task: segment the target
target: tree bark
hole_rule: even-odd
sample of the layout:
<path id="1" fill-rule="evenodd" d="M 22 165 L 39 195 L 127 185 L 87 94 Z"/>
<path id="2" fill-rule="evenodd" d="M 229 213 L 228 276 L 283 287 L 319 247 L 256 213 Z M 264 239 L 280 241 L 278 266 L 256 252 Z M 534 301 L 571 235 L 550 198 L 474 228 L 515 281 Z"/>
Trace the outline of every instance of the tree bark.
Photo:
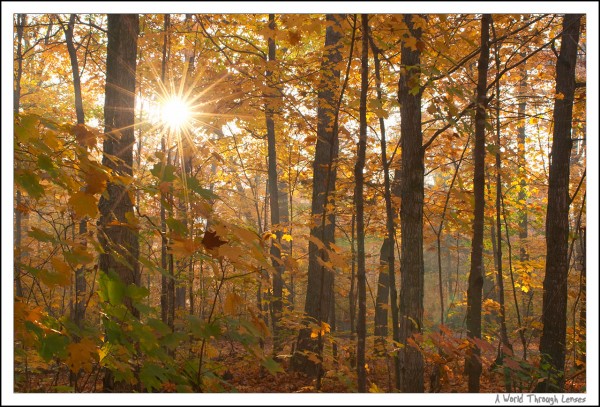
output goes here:
<path id="1" fill-rule="evenodd" d="M 500 77 L 497 77 L 495 86 L 496 96 L 496 152 L 495 156 L 496 174 L 496 226 L 498 233 L 496 252 L 497 265 L 496 283 L 498 294 L 498 302 L 500 306 L 499 316 L 501 345 L 495 363 L 502 367 L 505 354 L 512 355 L 512 346 L 509 340 L 507 331 L 505 298 L 503 274 L 502 253 L 502 219 L 501 215 L 502 183 L 501 132 L 501 108 Z M 505 392 L 512 392 L 512 374 L 508 367 L 504 367 L 503 370 L 505 382 Z M 496 68 L 498 71 L 500 64 L 500 51 L 501 43 L 496 41 L 495 48 L 495 58 Z M 496 40 L 496 32 L 492 23 L 492 31 Z"/>
<path id="2" fill-rule="evenodd" d="M 401 284 L 399 313 L 400 341 L 404 346 L 401 351 L 400 360 L 400 387 L 402 392 L 422 393 L 424 389 L 424 361 L 420 350 L 414 346 L 414 335 L 422 332 L 423 322 L 424 271 L 423 248 L 423 213 L 424 191 L 424 150 L 422 146 L 421 115 L 420 52 L 418 48 L 413 50 L 404 44 L 401 51 L 401 62 L 402 68 L 399 83 L 398 99 L 400 104 L 401 125 L 402 171 L 402 181 L 400 214 L 401 224 Z M 412 37 L 420 42 L 421 30 L 414 28 L 413 15 L 408 14 L 403 17 Z"/>
<path id="3" fill-rule="evenodd" d="M 321 265 L 329 259 L 325 251 L 318 246 L 329 248 L 329 244 L 334 242 L 335 219 L 334 203 L 330 198 L 331 191 L 335 191 L 336 173 L 336 165 L 339 149 L 338 135 L 334 125 L 334 119 L 337 115 L 337 91 L 340 78 L 341 44 L 342 35 L 341 24 L 344 16 L 327 14 L 326 20 L 329 24 L 326 30 L 325 41 L 325 53 L 321 68 L 322 76 L 318 92 L 317 125 L 317 138 L 313 168 L 313 185 L 311 211 L 312 223 L 311 221 L 310 235 L 313 240 L 309 242 L 309 258 L 307 291 L 305 305 L 305 312 L 309 323 L 320 323 L 329 321 L 330 302 L 333 294 L 333 278 L 332 271 Z M 308 358 L 306 352 L 320 355 L 320 340 L 311 339 L 311 328 L 304 328 L 299 333 L 297 350 L 292 360 L 292 368 L 312 376 L 317 376 L 321 368 L 320 363 L 315 363 Z"/>
<path id="4" fill-rule="evenodd" d="M 137 38 L 139 31 L 139 16 L 135 14 L 108 14 L 108 34 L 105 103 L 104 111 L 106 136 L 103 146 L 103 165 L 113 170 L 115 175 L 132 177 L 134 133 L 134 119 L 136 71 Z M 122 184 L 110 180 L 107 184 L 107 193 L 102 195 L 99 202 L 100 217 L 98 223 L 99 241 L 104 251 L 99 257 L 99 269 L 104 273 L 115 273 L 125 285 L 140 285 L 139 263 L 138 259 L 139 251 L 138 235 L 133 228 L 128 226 L 134 210 L 130 191 Z M 112 374 L 108 371 L 105 376 L 104 391 L 126 390 L 114 384 Z M 128 310 L 134 317 L 139 318 L 139 312 L 133 305 L 131 298 L 126 296 L 123 301 Z"/>
<path id="5" fill-rule="evenodd" d="M 366 156 L 367 132 L 367 108 L 368 76 L 368 14 L 361 14 L 362 30 L 361 78 L 361 86 L 359 112 L 359 139 L 357 153 L 357 160 L 354 172 L 356 185 L 354 196 L 356 212 L 357 236 L 357 279 L 358 301 L 357 335 L 358 339 L 357 348 L 357 360 L 358 392 L 363 393 L 367 391 L 366 384 L 365 356 L 366 350 L 366 282 L 365 247 L 364 202 L 364 171 Z"/>
<path id="6" fill-rule="evenodd" d="M 21 276 L 21 261 L 22 227 L 23 213 L 22 209 L 23 201 L 22 194 L 19 188 L 16 188 L 15 211 L 15 229 L 14 233 L 15 237 L 15 260 L 14 265 L 15 293 L 17 297 L 23 297 L 23 288 Z M 21 82 L 23 67 L 23 57 L 22 46 L 24 26 L 26 21 L 26 14 L 16 14 L 17 47 L 16 51 L 17 69 L 15 80 L 15 87 L 13 97 L 13 111 L 16 117 L 20 111 L 21 89 Z M 18 162 L 15 162 L 15 166 L 18 167 Z"/>
<path id="7" fill-rule="evenodd" d="M 481 21 L 481 47 L 478 65 L 478 80 L 476 98 L 474 164 L 474 175 L 473 184 L 475 205 L 474 209 L 473 232 L 471 260 L 467 294 L 467 336 L 471 339 L 481 339 L 481 318 L 483 278 L 484 274 L 483 265 L 484 208 L 485 202 L 484 190 L 485 184 L 485 140 L 486 108 L 487 102 L 486 93 L 487 77 L 489 58 L 489 29 L 492 15 L 484 14 Z M 479 392 L 481 371 L 480 349 L 474 343 L 470 353 L 467 357 L 465 368 L 468 374 L 468 392 Z"/>
<path id="8" fill-rule="evenodd" d="M 568 218 L 570 202 L 569 189 L 572 118 L 575 87 L 575 74 L 581 15 L 569 14 L 564 16 L 560 53 L 557 60 L 556 75 L 556 94 L 563 96 L 555 98 L 553 117 L 554 123 L 549 180 L 547 213 L 546 220 L 546 245 L 547 249 L 543 302 L 543 329 L 540 342 L 541 366 L 548 366 L 546 379 L 536 386 L 536 392 L 562 392 L 564 388 L 564 374 L 566 338 L 568 256 L 568 245 L 569 225 Z"/>
<path id="9" fill-rule="evenodd" d="M 161 319 L 163 323 L 168 324 L 169 320 L 169 294 L 168 290 L 169 282 L 169 277 L 167 277 L 167 261 L 168 257 L 167 248 L 168 244 L 167 235 L 166 212 L 165 204 L 167 197 L 165 193 L 160 191 L 160 213 L 161 235 L 161 292 L 160 296 L 161 314 Z M 163 31 L 164 33 L 161 66 L 161 82 L 164 86 L 166 79 L 166 71 L 168 55 L 169 35 L 168 33 L 170 24 L 170 14 L 164 14 L 164 26 Z M 164 165 L 168 164 L 167 159 L 167 151 L 164 131 L 161 135 L 161 148 L 162 156 L 161 160 Z"/>
<path id="10" fill-rule="evenodd" d="M 76 117 L 78 125 L 85 125 L 85 116 L 83 107 L 79 67 L 76 50 L 73 40 L 73 34 L 76 15 L 71 13 L 66 29 L 63 24 L 63 29 L 65 33 L 65 38 L 71 65 L 73 81 Z M 74 321 L 80 329 L 84 318 L 85 308 L 85 303 L 84 299 L 86 287 L 85 268 L 82 266 L 76 270 L 75 277 L 75 294 Z M 80 220 L 79 229 L 79 235 L 82 240 L 87 232 L 87 218 Z M 83 145 L 82 146 L 87 152 L 87 147 Z"/>
<path id="11" fill-rule="evenodd" d="M 276 353 L 280 350 L 282 341 L 279 323 L 283 309 L 282 293 L 283 295 L 283 282 L 282 277 L 284 270 L 281 252 L 282 231 L 280 223 L 280 207 L 279 203 L 280 197 L 279 185 L 277 167 L 277 158 L 273 100 L 274 92 L 271 81 L 273 73 L 270 66 L 266 71 L 265 76 L 267 91 L 264 96 L 265 100 L 265 116 L 267 133 L 268 155 L 268 177 L 271 223 L 271 228 L 275 235 L 270 248 L 270 253 L 274 270 L 273 281 L 272 316 L 274 345 L 273 346 L 273 352 Z M 274 38 L 268 37 L 268 62 L 276 61 L 276 44 Z M 269 14 L 269 28 L 274 32 L 276 27 L 274 14 Z"/>

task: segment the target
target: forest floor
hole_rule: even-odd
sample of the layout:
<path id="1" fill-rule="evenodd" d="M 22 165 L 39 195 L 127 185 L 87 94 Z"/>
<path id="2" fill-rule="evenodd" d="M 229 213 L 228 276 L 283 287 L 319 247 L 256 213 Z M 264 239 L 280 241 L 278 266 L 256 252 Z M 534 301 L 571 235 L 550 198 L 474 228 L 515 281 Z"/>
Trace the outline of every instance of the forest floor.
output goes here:
<path id="1" fill-rule="evenodd" d="M 340 346 L 339 357 L 334 361 L 330 354 L 326 359 L 324 372 L 320 385 L 314 379 L 288 369 L 289 357 L 280 358 L 283 371 L 272 374 L 249 356 L 242 346 L 224 341 L 219 348 L 226 349 L 218 358 L 217 386 L 206 391 L 237 393 L 343 393 L 356 392 L 356 375 L 345 352 L 350 346 Z M 425 392 L 458 393 L 467 393 L 467 377 L 464 373 L 464 361 L 456 359 L 442 365 L 425 362 Z M 17 372 L 19 378 L 15 387 L 15 392 L 68 392 L 73 390 L 69 386 L 69 374 L 66 366 L 55 366 L 54 369 L 24 372 Z M 393 357 L 373 357 L 367 358 L 367 385 L 370 392 L 394 392 Z M 497 370 L 489 369 L 494 356 L 483 354 L 484 367 L 481 379 L 481 393 L 506 393 L 503 374 Z M 102 372 L 96 368 L 89 374 L 81 375 L 79 392 L 102 392 Z M 585 370 L 579 370 L 567 381 L 566 392 L 585 392 Z M 532 381 L 526 376 L 513 376 L 520 387 L 513 388 L 511 392 L 530 392 L 532 387 Z M 159 392 L 176 392 L 175 384 L 165 382 Z"/>

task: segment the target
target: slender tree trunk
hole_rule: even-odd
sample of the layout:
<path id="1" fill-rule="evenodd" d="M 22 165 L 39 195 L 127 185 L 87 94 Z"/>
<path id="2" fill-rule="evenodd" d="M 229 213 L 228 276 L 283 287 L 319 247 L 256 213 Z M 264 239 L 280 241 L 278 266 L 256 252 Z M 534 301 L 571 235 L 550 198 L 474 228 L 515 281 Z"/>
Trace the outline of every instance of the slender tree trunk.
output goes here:
<path id="1" fill-rule="evenodd" d="M 569 225 L 568 218 L 570 202 L 569 189 L 572 119 L 575 85 L 575 74 L 581 15 L 566 14 L 563 21 L 563 32 L 561 36 L 561 46 L 556 69 L 556 94 L 564 96 L 555 98 L 553 115 L 554 123 L 549 181 L 546 223 L 546 244 L 547 250 L 543 302 L 543 330 L 540 342 L 540 352 L 542 356 L 542 365 L 549 365 L 546 379 L 537 385 L 536 392 L 562 392 L 564 388 L 564 375 L 566 343 L 567 281 L 569 267 L 568 260 L 568 243 Z"/>
<path id="2" fill-rule="evenodd" d="M 160 210 L 161 244 L 161 292 L 160 296 L 161 314 L 161 319 L 163 323 L 168 324 L 169 307 L 168 292 L 169 279 L 167 275 L 167 261 L 168 257 L 167 248 L 168 244 L 167 235 L 166 212 L 165 206 L 168 195 L 161 191 L 160 194 Z M 166 79 L 166 73 L 168 50 L 168 40 L 169 36 L 168 32 L 170 23 L 170 14 L 164 14 L 164 32 L 161 67 L 161 82 L 164 86 Z M 168 165 L 167 158 L 167 151 L 164 131 L 161 135 L 161 143 L 162 161 L 164 166 Z"/>
<path id="3" fill-rule="evenodd" d="M 518 124 L 519 122 L 517 138 L 518 158 L 519 190 L 517 199 L 519 210 L 519 216 L 518 231 L 520 243 L 520 263 L 529 262 L 529 255 L 527 242 L 528 236 L 528 219 L 527 196 L 527 170 L 526 147 L 526 124 L 527 82 L 527 71 L 523 66 L 522 73 L 522 78 L 519 85 Z M 530 306 L 533 302 L 533 298 L 534 292 L 531 286 L 526 295 L 527 301 L 527 305 L 523 304 L 524 312 L 524 318 L 527 319 L 530 314 Z M 523 359 L 527 361 L 527 346 L 523 347 Z M 519 331 L 523 339 L 525 336 L 525 327 Z M 530 282 L 532 274 L 528 266 L 527 272 Z M 522 57 L 526 56 L 522 53 Z"/>
<path id="4" fill-rule="evenodd" d="M 353 210 L 351 221 L 351 236 L 350 240 L 351 256 L 351 273 L 350 280 L 349 303 L 350 331 L 351 337 L 355 333 L 356 321 L 356 293 L 356 261 L 355 240 L 356 218 L 356 214 Z"/>
<path id="5" fill-rule="evenodd" d="M 330 198 L 331 192 L 335 190 L 336 168 L 339 146 L 336 124 L 338 111 L 338 86 L 340 78 L 339 64 L 342 59 L 341 51 L 342 43 L 341 23 L 345 18 L 341 15 L 333 15 L 329 14 L 325 17 L 328 24 L 325 37 L 325 53 L 321 67 L 322 77 L 318 92 L 317 127 L 317 139 L 313 169 L 313 186 L 311 210 L 312 223 L 310 230 L 308 277 L 305 307 L 305 313 L 309 320 L 318 324 L 329 321 L 330 301 L 332 300 L 333 280 L 332 271 L 321 265 L 328 260 L 327 251 L 330 243 L 334 242 L 335 213 L 331 205 L 335 203 Z M 321 364 L 307 358 L 306 351 L 321 356 L 322 339 L 314 340 L 311 336 L 311 328 L 304 328 L 299 333 L 297 350 L 292 359 L 292 369 L 317 377 L 321 370 Z"/>
<path id="6" fill-rule="evenodd" d="M 268 176 L 270 203 L 271 223 L 271 229 L 276 233 L 271 245 L 270 253 L 274 270 L 273 281 L 272 316 L 274 344 L 272 352 L 277 353 L 281 348 L 281 337 L 279 323 L 283 309 L 282 293 L 283 295 L 283 281 L 282 277 L 284 270 L 284 264 L 282 260 L 281 248 L 282 236 L 283 235 L 280 223 L 280 207 L 279 203 L 280 197 L 278 176 L 277 169 L 277 159 L 273 98 L 275 93 L 271 82 L 273 73 L 270 66 L 266 71 L 265 75 L 267 91 L 265 95 L 265 114 L 267 134 L 268 154 Z M 268 62 L 274 62 L 276 59 L 276 44 L 274 38 L 268 37 Z M 269 14 L 269 27 L 272 32 L 276 29 L 275 18 L 275 14 Z"/>
<path id="7" fill-rule="evenodd" d="M 78 125 L 85 125 L 85 116 L 83 107 L 79 67 L 76 50 L 73 40 L 73 34 L 76 16 L 75 14 L 71 14 L 67 26 L 63 26 L 68 53 L 70 58 L 72 73 L 76 116 Z M 73 311 L 73 319 L 76 325 L 81 329 L 85 315 L 85 294 L 86 290 L 85 267 L 80 265 L 75 272 L 75 296 Z M 79 235 L 82 240 L 84 245 L 86 244 L 87 222 L 87 217 L 84 217 L 79 224 Z M 79 391 L 77 377 L 78 374 L 71 372 L 70 377 L 70 381 L 74 386 L 75 392 Z M 81 147 L 87 152 L 87 147 L 82 143 Z"/>
<path id="8" fill-rule="evenodd" d="M 103 164 L 113 170 L 115 175 L 132 177 L 134 135 L 136 70 L 137 39 L 139 31 L 139 14 L 108 14 L 108 33 L 105 106 L 104 112 L 106 137 L 103 146 Z M 99 241 L 104 251 L 99 257 L 99 269 L 104 273 L 114 272 L 125 285 L 140 285 L 139 264 L 139 245 L 137 233 L 128 226 L 133 215 L 133 204 L 128 189 L 121 183 L 116 183 L 111 180 L 107 185 L 107 193 L 101 196 L 99 204 L 100 218 L 98 222 Z M 116 386 L 111 371 L 105 373 L 104 390 L 110 392 L 117 390 L 126 391 L 128 386 Z M 134 317 L 139 318 L 139 312 L 133 305 L 131 298 L 126 296 L 123 301 L 129 311 Z M 110 157 L 118 157 L 117 161 Z"/>
<path id="9" fill-rule="evenodd" d="M 63 25 L 68 52 L 70 59 L 72 72 L 75 104 L 76 116 L 78 125 L 85 125 L 85 116 L 83 107 L 79 67 L 76 50 L 73 40 L 73 34 L 76 15 L 71 13 L 66 29 Z M 85 268 L 82 266 L 76 270 L 75 277 L 75 305 L 74 320 L 77 326 L 81 328 L 85 310 L 85 302 L 84 300 L 86 287 Z M 87 230 L 87 218 L 80 220 L 79 229 L 79 235 L 83 240 Z M 87 150 L 87 146 L 81 146 Z"/>
<path id="10" fill-rule="evenodd" d="M 496 255 L 497 263 L 496 283 L 498 292 L 498 300 L 500 307 L 499 315 L 501 344 L 500 350 L 496 362 L 499 366 L 503 366 L 503 360 L 506 353 L 512 354 L 512 346 L 509 341 L 506 322 L 506 312 L 503 273 L 502 254 L 502 219 L 501 215 L 502 183 L 501 133 L 500 78 L 496 76 L 496 144 L 495 148 L 496 180 L 496 227 L 498 232 L 497 251 Z M 512 382 L 511 373 L 508 368 L 504 368 L 505 386 L 505 392 L 512 392 Z M 501 44 L 498 41 L 495 46 L 495 57 L 496 69 L 499 70 L 500 64 L 500 48 Z M 496 32 L 492 23 L 492 31 L 496 40 Z"/>
<path id="11" fill-rule="evenodd" d="M 354 172 L 356 185 L 354 197 L 356 212 L 357 234 L 357 261 L 358 265 L 357 272 L 358 304 L 357 337 L 358 335 L 357 354 L 358 392 L 367 392 L 366 383 L 365 355 L 366 349 L 366 280 L 365 247 L 364 200 L 364 175 L 363 171 L 365 166 L 367 137 L 367 120 L 366 116 L 367 110 L 368 74 L 368 14 L 361 14 L 362 30 L 361 80 L 360 106 L 359 111 L 359 138 L 356 163 Z"/>
<path id="12" fill-rule="evenodd" d="M 421 115 L 420 52 L 418 48 L 413 50 L 404 44 L 402 48 L 401 63 L 403 69 L 400 76 L 398 98 L 401 108 L 402 188 L 400 212 L 401 226 L 401 283 L 399 316 L 400 332 L 400 343 L 404 345 L 401 351 L 400 387 L 403 392 L 423 393 L 424 389 L 424 364 L 423 357 L 419 349 L 412 345 L 415 334 L 421 334 L 423 327 L 424 267 L 423 250 L 423 213 L 424 191 L 424 150 L 422 146 Z M 417 15 L 404 15 L 404 20 L 412 37 L 420 42 L 421 30 L 414 28 L 413 20 Z"/>
<path id="13" fill-rule="evenodd" d="M 385 339 L 388 334 L 388 298 L 391 302 L 392 330 L 393 341 L 399 342 L 398 308 L 394 249 L 396 229 L 395 223 L 398 216 L 398 209 L 393 202 L 393 198 L 399 198 L 401 194 L 401 182 L 399 170 L 396 173 L 393 182 L 390 182 L 390 164 L 387 157 L 386 129 L 384 119 L 380 116 L 379 121 L 381 136 L 381 156 L 384 175 L 384 196 L 386 207 L 386 235 L 380 251 L 380 270 L 377 293 L 377 298 L 375 314 L 375 336 Z M 379 51 L 370 35 L 369 38 L 373 54 L 378 100 L 381 104 L 383 99 L 381 83 Z M 400 361 L 398 352 L 394 352 L 395 387 L 399 390 L 400 370 Z"/>
<path id="14" fill-rule="evenodd" d="M 16 188 L 15 211 L 15 250 L 16 248 L 14 265 L 15 293 L 17 297 L 23 297 L 23 288 L 21 276 L 21 251 L 22 239 L 23 199 L 20 189 Z M 17 47 L 16 51 L 17 69 L 15 80 L 15 87 L 13 97 L 13 111 L 16 117 L 20 111 L 21 87 L 21 80 L 23 68 L 23 56 L 22 47 L 24 26 L 26 21 L 26 14 L 16 14 Z M 15 159 L 15 164 L 18 168 L 18 163 Z"/>
<path id="15" fill-rule="evenodd" d="M 481 319 L 483 278 L 484 274 L 483 265 L 484 208 L 485 202 L 484 190 L 485 184 L 485 132 L 487 99 L 486 95 L 487 77 L 489 58 L 489 29 L 492 15 L 484 14 L 481 21 L 481 48 L 478 67 L 477 101 L 475 119 L 474 178 L 473 182 L 475 206 L 474 210 L 473 231 L 471 262 L 467 294 L 467 336 L 471 339 L 481 339 Z M 478 346 L 474 344 L 466 361 L 466 370 L 468 374 L 468 392 L 479 392 L 482 367 L 480 357 L 481 352 Z"/>

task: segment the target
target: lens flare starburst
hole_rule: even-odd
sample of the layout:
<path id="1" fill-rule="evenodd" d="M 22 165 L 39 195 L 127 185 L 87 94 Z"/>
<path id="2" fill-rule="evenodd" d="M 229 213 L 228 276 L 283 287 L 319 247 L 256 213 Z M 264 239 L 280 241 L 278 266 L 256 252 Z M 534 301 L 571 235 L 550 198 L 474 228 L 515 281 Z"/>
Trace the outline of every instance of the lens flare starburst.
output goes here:
<path id="1" fill-rule="evenodd" d="M 178 96 L 170 96 L 162 103 L 161 110 L 161 121 L 171 130 L 176 132 L 181 130 L 189 124 L 192 118 L 192 111 L 189 104 L 182 98 Z"/>

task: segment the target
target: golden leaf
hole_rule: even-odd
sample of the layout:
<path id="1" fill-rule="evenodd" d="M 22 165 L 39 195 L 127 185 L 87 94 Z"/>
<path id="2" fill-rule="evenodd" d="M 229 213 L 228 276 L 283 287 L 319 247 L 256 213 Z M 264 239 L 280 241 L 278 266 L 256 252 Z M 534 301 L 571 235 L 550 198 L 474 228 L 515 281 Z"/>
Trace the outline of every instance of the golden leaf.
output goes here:
<path id="1" fill-rule="evenodd" d="M 237 313 L 238 307 L 244 304 L 244 299 L 236 293 L 229 293 L 226 297 L 224 303 L 224 310 L 225 314 L 230 315 L 236 315 Z"/>
<path id="2" fill-rule="evenodd" d="M 69 355 L 66 361 L 72 372 L 77 372 L 81 369 L 83 369 L 87 372 L 91 372 L 92 368 L 92 362 L 95 360 L 98 353 L 95 343 L 89 338 L 84 338 L 78 343 L 72 343 L 67 346 Z"/>
<path id="3" fill-rule="evenodd" d="M 80 217 L 89 216 L 93 218 L 97 216 L 98 210 L 96 198 L 92 195 L 81 191 L 79 191 L 72 194 L 68 202 L 71 207 L 75 212 L 76 216 Z"/>

